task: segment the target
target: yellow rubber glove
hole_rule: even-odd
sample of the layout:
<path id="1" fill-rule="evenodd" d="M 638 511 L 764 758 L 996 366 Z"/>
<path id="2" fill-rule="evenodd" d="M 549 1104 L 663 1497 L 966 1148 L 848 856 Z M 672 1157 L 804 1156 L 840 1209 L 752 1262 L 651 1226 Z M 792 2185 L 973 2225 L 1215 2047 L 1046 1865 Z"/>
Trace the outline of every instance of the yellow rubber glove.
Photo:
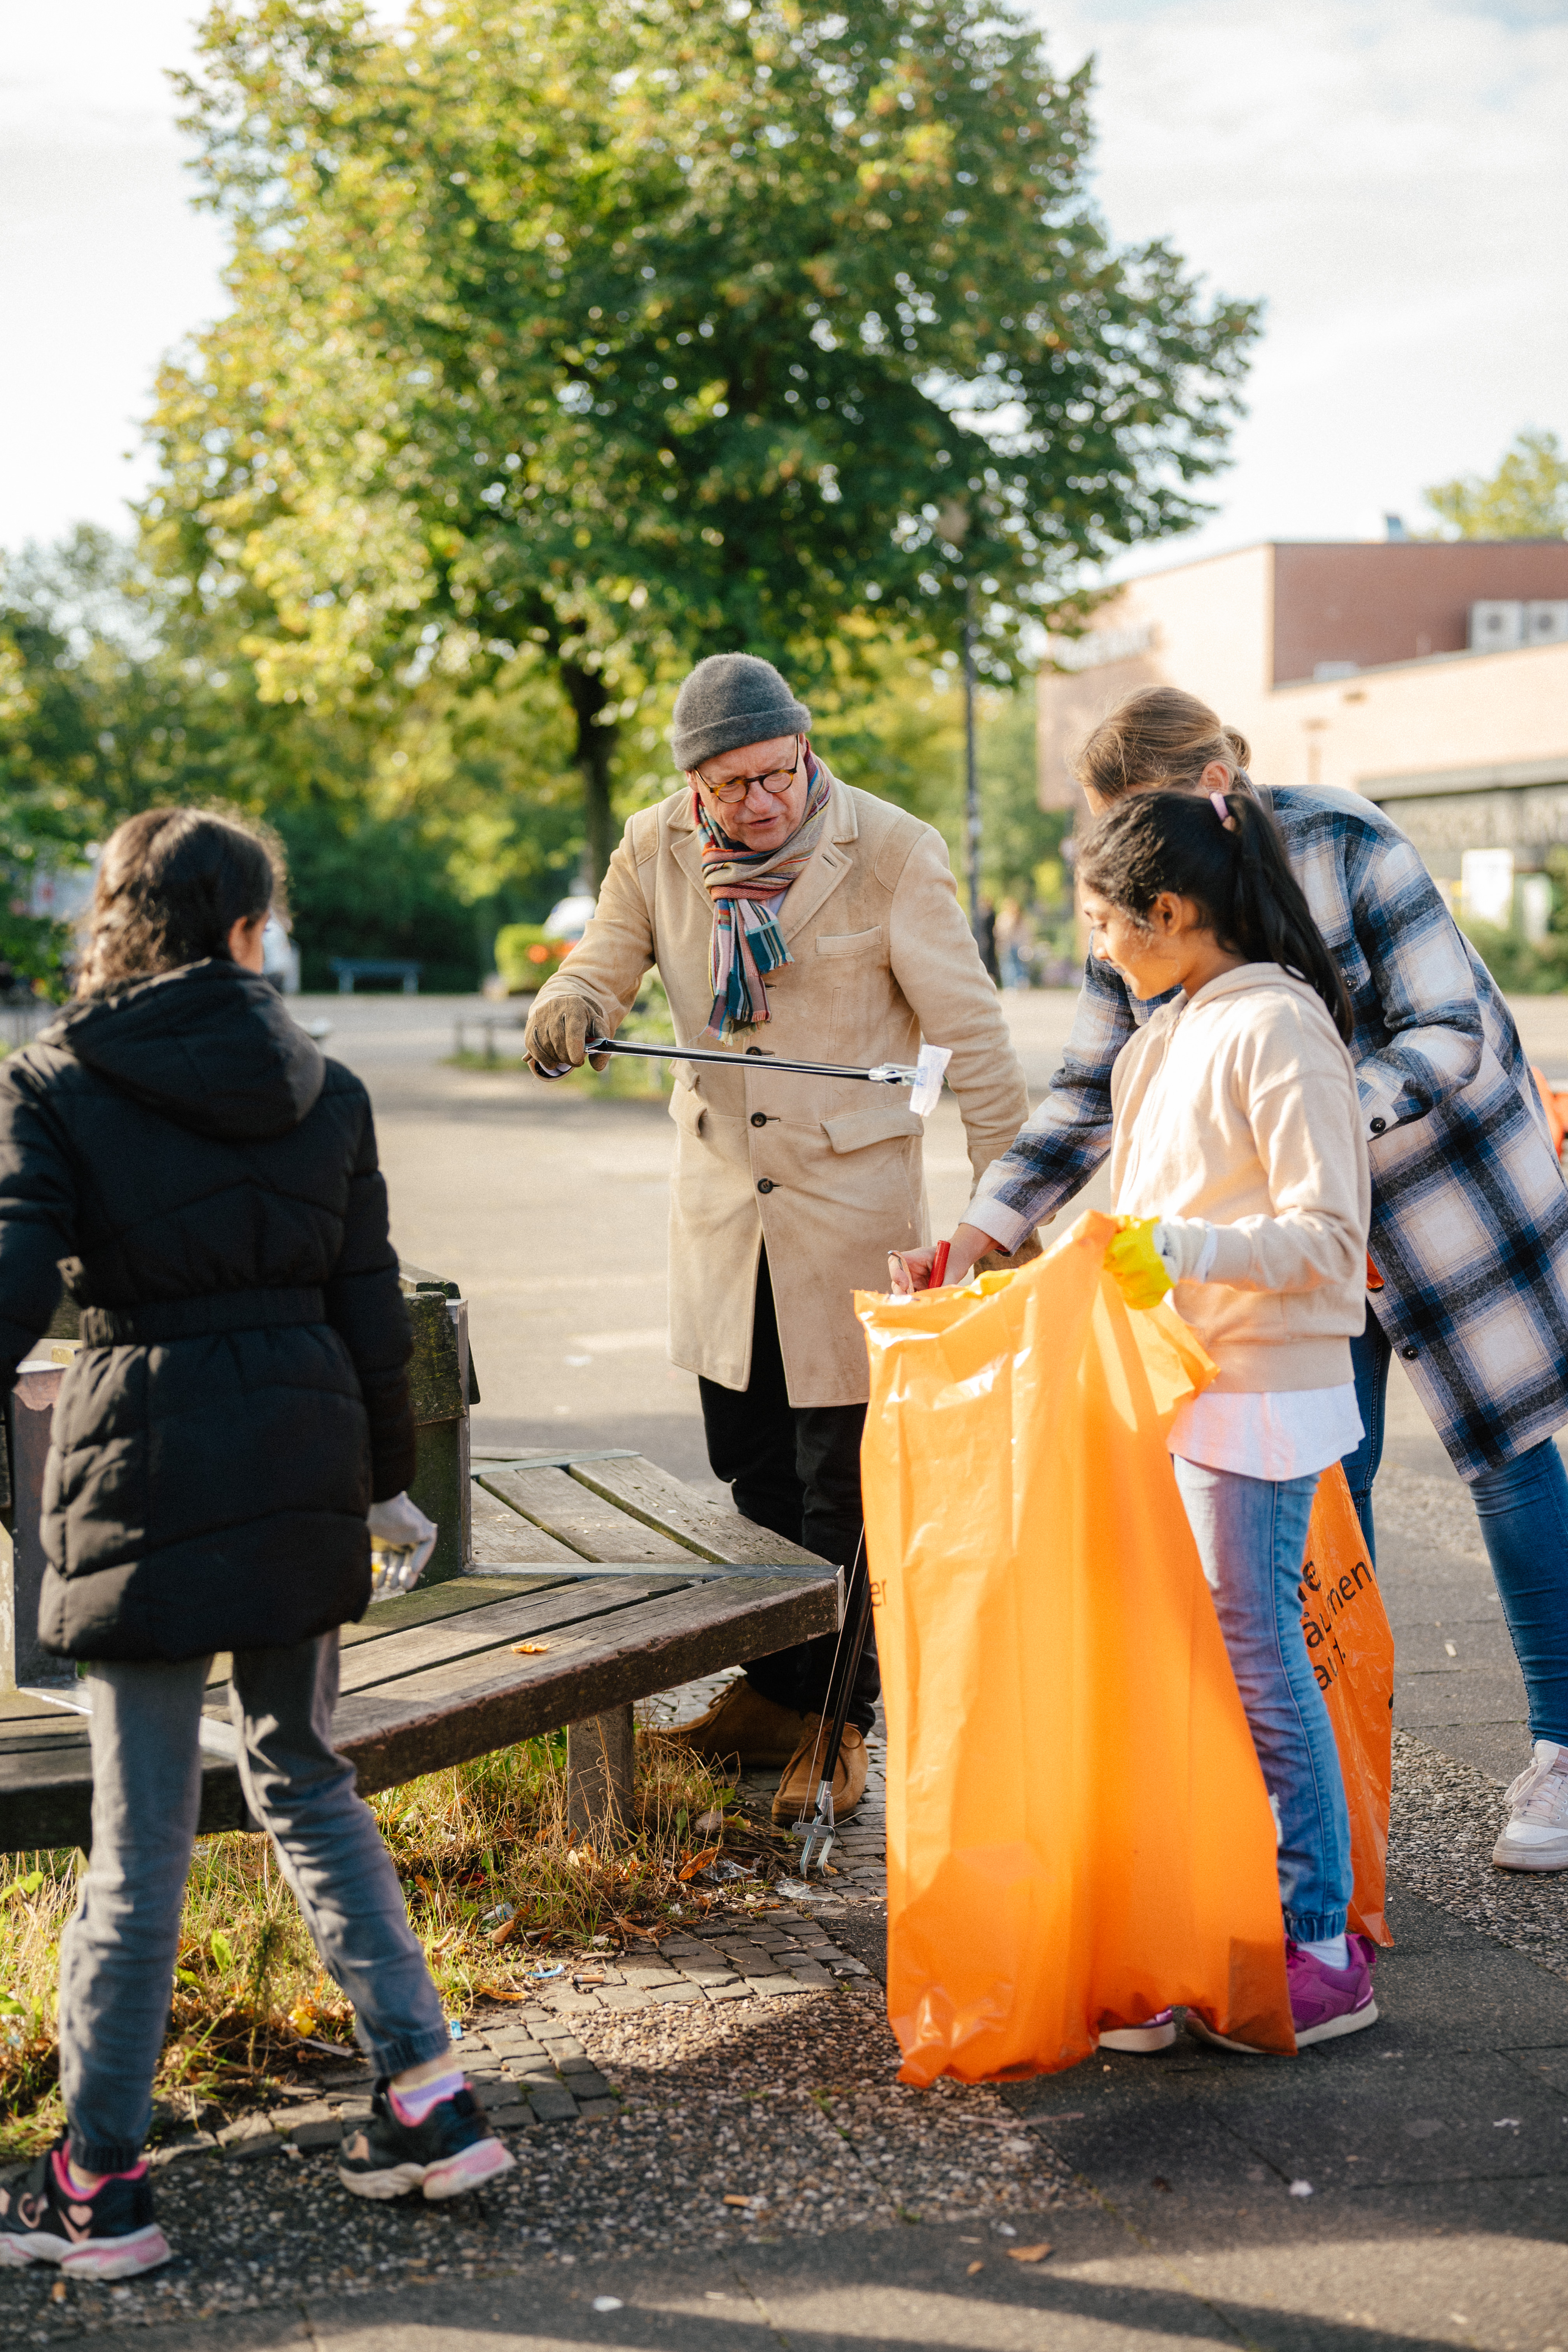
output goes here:
<path id="1" fill-rule="evenodd" d="M 1153 1235 L 1158 1220 L 1153 1218 L 1135 1219 L 1124 1216 L 1118 1219 L 1118 1233 L 1105 1252 L 1104 1265 L 1116 1281 L 1126 1305 L 1132 1309 L 1149 1309 L 1159 1304 L 1173 1287 L 1172 1279 L 1154 1246 Z"/>

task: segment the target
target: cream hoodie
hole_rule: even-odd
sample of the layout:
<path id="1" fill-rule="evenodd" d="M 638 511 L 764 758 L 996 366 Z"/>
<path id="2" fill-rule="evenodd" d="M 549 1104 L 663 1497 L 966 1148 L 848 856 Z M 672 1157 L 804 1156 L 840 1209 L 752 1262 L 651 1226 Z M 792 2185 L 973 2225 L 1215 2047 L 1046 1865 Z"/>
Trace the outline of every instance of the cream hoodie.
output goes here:
<path id="1" fill-rule="evenodd" d="M 1178 1284 L 1172 1301 L 1219 1366 L 1217 1390 L 1251 1392 L 1329 1388 L 1352 1380 L 1349 1339 L 1363 1330 L 1370 1178 L 1352 1062 L 1316 991 L 1273 963 L 1250 963 L 1216 978 L 1192 996 L 1160 1009 L 1123 1048 L 1113 1066 L 1111 1181 L 1119 1213 L 1206 1220 L 1221 1228 L 1208 1280 Z"/>

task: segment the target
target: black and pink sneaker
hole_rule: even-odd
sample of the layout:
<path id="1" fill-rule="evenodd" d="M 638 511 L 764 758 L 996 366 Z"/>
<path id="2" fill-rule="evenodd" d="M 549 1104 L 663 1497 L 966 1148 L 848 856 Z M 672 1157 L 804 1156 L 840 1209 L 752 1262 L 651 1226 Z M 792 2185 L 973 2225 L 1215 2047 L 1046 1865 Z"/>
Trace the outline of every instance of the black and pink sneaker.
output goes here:
<path id="1" fill-rule="evenodd" d="M 511 2168 L 516 2159 L 495 2135 L 468 2084 L 433 2105 L 418 2122 L 398 2116 L 387 2078 L 375 2084 L 370 2120 L 348 2129 L 339 2150 L 339 2177 L 343 2186 L 356 2195 L 383 2201 L 418 2189 L 431 2201 L 460 2196 Z"/>
<path id="2" fill-rule="evenodd" d="M 21 2267 L 34 2261 L 53 2262 L 70 2275 L 113 2281 L 155 2268 L 169 2260 L 171 2249 L 154 2219 L 148 2168 L 143 2160 L 130 2171 L 106 2176 L 89 2195 L 81 2193 L 68 2177 L 64 2139 L 37 2159 L 23 2179 L 0 2187 L 0 2267 Z"/>

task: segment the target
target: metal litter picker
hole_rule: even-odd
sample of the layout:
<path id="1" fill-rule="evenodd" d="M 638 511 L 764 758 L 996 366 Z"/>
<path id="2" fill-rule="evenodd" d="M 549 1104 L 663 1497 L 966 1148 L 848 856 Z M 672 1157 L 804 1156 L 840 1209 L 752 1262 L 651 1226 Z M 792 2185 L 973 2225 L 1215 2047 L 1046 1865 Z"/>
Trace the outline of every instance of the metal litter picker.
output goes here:
<path id="1" fill-rule="evenodd" d="M 911 1109 L 919 1115 L 928 1116 L 936 1107 L 951 1050 L 921 1043 L 916 1066 L 888 1063 L 864 1067 L 778 1057 L 755 1045 L 738 1055 L 721 1048 L 598 1039 L 587 1041 L 584 1055 L 612 1055 L 643 1058 L 666 1058 L 743 1070 L 750 1062 L 758 1061 L 768 1073 L 801 1074 L 894 1086 L 909 1086 L 911 1089 Z"/>

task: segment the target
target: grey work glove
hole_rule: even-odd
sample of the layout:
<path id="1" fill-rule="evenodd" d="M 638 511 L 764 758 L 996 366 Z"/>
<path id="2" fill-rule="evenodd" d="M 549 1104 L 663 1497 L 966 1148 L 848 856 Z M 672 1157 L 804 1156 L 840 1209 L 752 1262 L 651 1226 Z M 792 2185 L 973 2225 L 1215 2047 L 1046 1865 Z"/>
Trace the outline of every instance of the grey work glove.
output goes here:
<path id="1" fill-rule="evenodd" d="M 535 1005 L 525 1029 L 524 1055 L 537 1076 L 548 1078 L 564 1075 L 568 1069 L 584 1066 L 587 1038 L 601 1034 L 605 1023 L 597 1008 L 583 996 L 563 992 L 541 999 Z M 594 1056 L 593 1066 L 600 1070 L 607 1066 L 607 1056 Z"/>
<path id="2" fill-rule="evenodd" d="M 372 1506 L 366 1518 L 372 1544 L 373 1603 L 392 1598 L 413 1588 L 427 1562 L 437 1538 L 438 1528 L 403 1491 Z"/>

